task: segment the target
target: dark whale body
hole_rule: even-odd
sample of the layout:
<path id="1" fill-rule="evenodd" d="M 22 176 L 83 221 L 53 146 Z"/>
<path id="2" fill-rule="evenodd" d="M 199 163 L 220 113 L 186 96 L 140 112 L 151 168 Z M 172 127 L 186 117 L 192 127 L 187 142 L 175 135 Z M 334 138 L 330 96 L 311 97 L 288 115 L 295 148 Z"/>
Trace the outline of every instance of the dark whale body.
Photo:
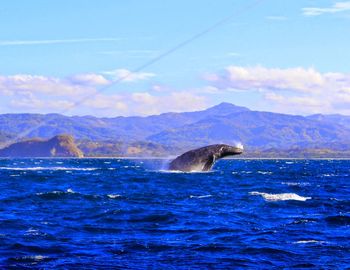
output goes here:
<path id="1" fill-rule="evenodd" d="M 237 155 L 243 153 L 243 148 L 222 144 L 216 144 L 196 149 L 189 151 L 179 156 L 175 159 L 169 164 L 169 170 L 183 171 L 187 172 L 192 171 L 209 171 L 212 167 L 214 165 L 215 161 L 221 158 L 232 155 Z"/>

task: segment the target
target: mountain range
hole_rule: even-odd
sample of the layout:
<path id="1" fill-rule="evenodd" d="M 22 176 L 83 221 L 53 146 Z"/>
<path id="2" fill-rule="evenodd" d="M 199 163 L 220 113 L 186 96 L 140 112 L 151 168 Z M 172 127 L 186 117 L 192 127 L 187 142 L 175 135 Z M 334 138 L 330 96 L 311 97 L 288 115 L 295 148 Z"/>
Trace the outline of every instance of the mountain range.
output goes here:
<path id="1" fill-rule="evenodd" d="M 187 149 L 215 143 L 223 143 L 232 144 L 240 141 L 247 149 L 254 150 L 302 148 L 327 148 L 339 150 L 350 150 L 350 116 L 338 115 L 324 115 L 320 114 L 305 116 L 255 111 L 228 103 L 222 103 L 205 110 L 193 112 L 169 113 L 144 117 L 137 116 L 127 117 L 101 118 L 90 116 L 68 116 L 57 114 L 0 114 L 0 141 L 4 146 L 7 141 L 17 135 L 30 130 L 26 138 L 50 138 L 60 134 L 71 134 L 80 145 L 80 149 L 84 149 L 92 155 L 97 151 L 101 155 L 107 152 L 109 156 L 122 152 L 132 155 L 140 153 L 155 154 L 176 153 Z"/>

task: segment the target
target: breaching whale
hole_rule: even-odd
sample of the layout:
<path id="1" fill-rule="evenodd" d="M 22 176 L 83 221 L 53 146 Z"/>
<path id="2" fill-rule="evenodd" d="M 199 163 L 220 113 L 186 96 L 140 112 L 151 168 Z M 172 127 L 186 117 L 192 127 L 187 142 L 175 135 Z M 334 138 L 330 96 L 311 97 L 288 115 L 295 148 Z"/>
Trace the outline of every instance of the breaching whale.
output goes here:
<path id="1" fill-rule="evenodd" d="M 232 146 L 224 144 L 214 144 L 216 145 L 211 145 L 197 149 L 191 150 L 179 156 L 172 161 L 169 165 L 169 170 L 184 171 L 184 172 L 197 171 L 209 171 L 217 160 L 224 157 L 232 155 L 237 155 L 243 153 L 243 146 Z"/>

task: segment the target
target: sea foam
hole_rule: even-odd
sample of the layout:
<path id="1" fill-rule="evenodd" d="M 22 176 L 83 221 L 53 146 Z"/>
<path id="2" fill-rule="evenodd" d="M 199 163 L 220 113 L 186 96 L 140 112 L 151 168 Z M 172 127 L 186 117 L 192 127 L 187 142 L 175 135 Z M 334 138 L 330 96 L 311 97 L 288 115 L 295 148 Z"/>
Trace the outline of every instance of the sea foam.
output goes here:
<path id="1" fill-rule="evenodd" d="M 253 191 L 255 192 L 249 192 L 250 195 L 259 195 L 263 197 L 266 201 L 283 201 L 288 200 L 305 201 L 312 198 L 311 197 L 307 197 L 299 196 L 298 194 L 292 193 L 271 194 L 267 193 L 259 192 Z"/>

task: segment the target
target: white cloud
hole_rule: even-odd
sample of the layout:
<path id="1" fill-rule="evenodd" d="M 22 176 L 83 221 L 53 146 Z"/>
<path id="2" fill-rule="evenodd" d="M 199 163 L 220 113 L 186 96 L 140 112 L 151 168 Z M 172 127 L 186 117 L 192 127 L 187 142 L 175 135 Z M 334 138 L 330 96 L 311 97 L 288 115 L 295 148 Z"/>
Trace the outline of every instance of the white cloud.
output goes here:
<path id="1" fill-rule="evenodd" d="M 229 92 L 233 89 L 244 91 L 252 91 L 261 96 L 270 110 L 289 113 L 304 114 L 320 112 L 321 113 L 343 113 L 350 114 L 350 74 L 342 73 L 322 73 L 312 68 L 300 68 L 302 67 L 284 69 L 276 68 L 268 68 L 260 66 L 251 67 L 231 66 L 220 73 L 205 74 L 205 79 L 210 82 L 213 86 L 224 91 Z M 345 104 L 349 105 L 347 110 Z"/>
<path id="2" fill-rule="evenodd" d="M 202 96 L 187 92 L 181 91 L 179 92 L 170 92 L 160 95 L 152 95 L 151 93 L 147 92 L 124 93 L 117 96 L 102 95 L 102 94 L 95 98 L 84 103 L 83 106 L 88 106 L 89 108 L 94 110 L 94 114 L 109 116 L 124 115 L 152 115 L 167 112 L 171 112 L 192 111 L 207 108 L 207 100 Z"/>
<path id="3" fill-rule="evenodd" d="M 325 84 L 325 80 L 324 76 L 312 68 L 306 69 L 298 67 L 299 68 L 282 69 L 276 68 L 272 69 L 259 66 L 252 67 L 228 66 L 221 74 L 206 74 L 204 78 L 215 86 L 222 89 L 227 88 L 234 88 L 244 90 L 258 89 L 281 90 L 291 90 L 303 92 L 312 90 L 315 91 Z"/>
<path id="4" fill-rule="evenodd" d="M 84 94 L 88 94 L 94 92 L 94 88 L 90 85 L 85 83 L 83 84 L 77 82 L 73 82 L 68 79 L 62 79 L 54 77 L 39 76 L 35 75 L 17 74 L 19 75 L 7 76 L 0 76 L 0 93 L 8 95 L 26 94 L 27 92 L 41 94 L 48 94 L 54 96 L 78 96 Z"/>
<path id="5" fill-rule="evenodd" d="M 157 92 L 166 92 L 171 90 L 172 89 L 167 86 L 162 84 L 154 84 L 152 85 L 150 90 Z"/>
<path id="6" fill-rule="evenodd" d="M 110 95 L 98 94 L 94 96 L 94 97 L 83 102 L 82 105 L 93 111 L 97 110 L 110 112 L 115 111 L 120 112 L 123 114 L 127 112 L 128 111 L 128 107 L 126 103 L 124 103 L 124 97 L 121 95 Z"/>
<path id="7" fill-rule="evenodd" d="M 200 95 L 186 91 L 182 91 L 174 92 L 176 91 L 160 95 L 153 95 L 147 92 L 134 93 L 129 97 L 125 97 L 126 102 L 130 104 L 130 110 L 133 115 L 143 115 L 158 114 L 166 112 L 174 112 L 191 111 L 198 110 L 206 108 L 207 104 L 206 98 Z"/>
<path id="8" fill-rule="evenodd" d="M 218 94 L 220 91 L 221 90 L 216 87 L 212 86 L 207 86 L 200 88 L 195 91 L 199 93 L 214 94 Z"/>
<path id="9" fill-rule="evenodd" d="M 68 109 L 74 105 L 74 102 L 66 100 L 50 100 L 42 99 L 32 96 L 30 97 L 24 97 L 13 99 L 10 102 L 10 106 L 14 108 L 19 108 L 24 111 L 29 110 L 33 110 L 37 112 L 43 110 L 48 112 L 57 110 Z"/>
<path id="10" fill-rule="evenodd" d="M 77 74 L 70 77 L 69 76 L 69 80 L 73 83 L 77 84 L 90 85 L 106 85 L 110 83 L 105 77 L 99 74 L 89 73 L 85 73 L 87 74 Z"/>
<path id="11" fill-rule="evenodd" d="M 0 76 L 0 96 L 2 112 L 6 108 L 10 112 L 54 113 L 75 114 L 89 114 L 108 117 L 122 115 L 144 115 L 157 114 L 172 111 L 188 111 L 206 108 L 206 100 L 200 93 L 196 93 L 189 91 L 176 91 L 165 86 L 161 86 L 156 84 L 147 91 L 130 92 L 126 91 L 121 91 L 117 94 L 99 92 L 98 87 L 113 84 L 113 81 L 107 79 L 100 74 L 88 73 L 86 74 L 78 74 L 65 78 L 30 75 L 22 74 L 10 76 Z"/>
<path id="12" fill-rule="evenodd" d="M 102 72 L 103 74 L 111 76 L 112 80 L 116 81 L 129 82 L 134 82 L 142 80 L 147 80 L 157 75 L 153 74 L 155 73 L 143 72 L 133 72 L 129 70 L 125 69 L 117 69 L 115 70 Z"/>
<path id="13" fill-rule="evenodd" d="M 143 103 L 144 105 L 148 105 L 152 106 L 157 104 L 158 98 L 154 96 L 147 92 L 138 92 L 140 93 L 135 93 L 131 94 L 132 100 L 136 102 L 137 103 Z"/>
<path id="14" fill-rule="evenodd" d="M 337 2 L 335 3 L 330 7 L 323 8 L 319 7 L 307 7 L 302 9 L 303 15 L 306 16 L 317 16 L 325 14 L 331 14 L 350 10 L 350 2 L 348 1 L 344 2 Z"/>
<path id="15" fill-rule="evenodd" d="M 123 40 L 120 38 L 78 38 L 76 39 L 59 39 L 39 40 L 0 40 L 0 46 L 15 46 L 36 45 L 45 45 L 58 44 L 73 43 L 77 43 L 98 42 L 110 42 Z"/>

